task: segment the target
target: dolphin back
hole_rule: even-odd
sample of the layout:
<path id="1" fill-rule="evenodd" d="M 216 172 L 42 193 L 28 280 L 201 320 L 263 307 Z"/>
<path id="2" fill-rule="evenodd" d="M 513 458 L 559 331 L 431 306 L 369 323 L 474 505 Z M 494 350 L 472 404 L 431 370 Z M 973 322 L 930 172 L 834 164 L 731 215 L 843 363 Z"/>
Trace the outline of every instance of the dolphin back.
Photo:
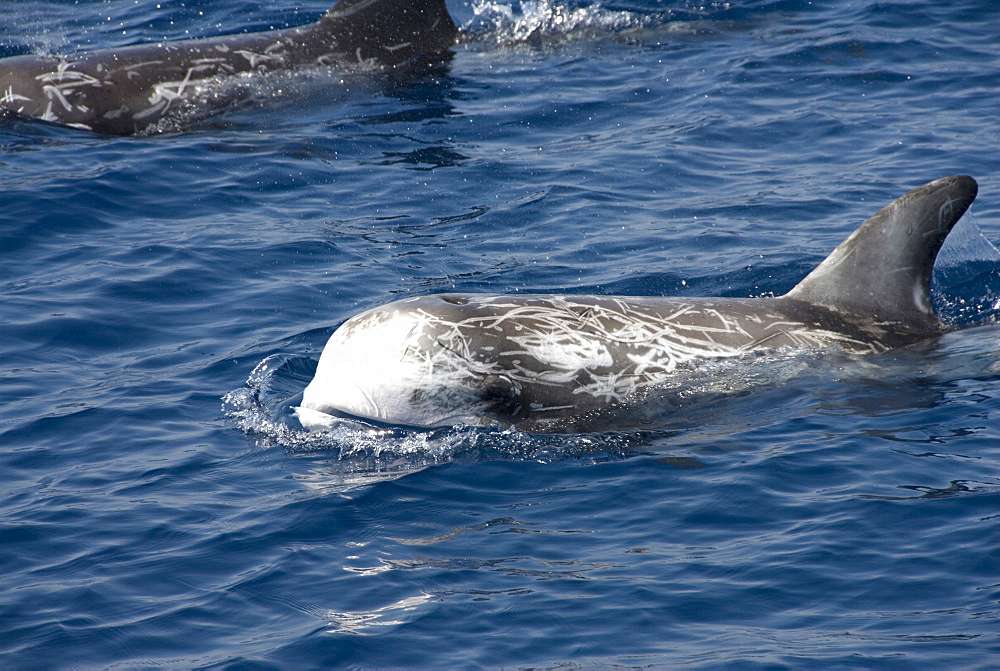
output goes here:
<path id="1" fill-rule="evenodd" d="M 458 30 L 447 10 L 444 0 L 339 0 L 322 18 L 318 24 L 328 27 L 332 34 L 349 33 L 358 45 L 359 57 L 395 62 L 442 52 L 457 43 Z"/>
<path id="2" fill-rule="evenodd" d="M 35 118 L 102 133 L 126 135 L 156 130 L 163 117 L 185 111 L 198 99 L 212 111 L 225 108 L 234 101 L 217 90 L 203 96 L 202 83 L 242 73 L 263 73 L 313 66 L 355 66 L 363 63 L 389 67 L 443 57 L 446 50 L 456 42 L 458 32 L 442 0 L 341 0 L 319 20 L 309 25 L 279 30 L 131 46 L 59 57 L 26 55 L 0 59 L 0 112 Z"/>
<path id="3" fill-rule="evenodd" d="M 940 332 L 943 327 L 933 311 L 929 296 L 929 282 L 936 257 L 946 237 L 976 197 L 978 188 L 975 179 L 961 175 L 936 180 L 910 191 L 886 206 L 865 222 L 785 297 L 828 309 L 852 321 L 865 324 L 869 330 L 919 336 Z"/>

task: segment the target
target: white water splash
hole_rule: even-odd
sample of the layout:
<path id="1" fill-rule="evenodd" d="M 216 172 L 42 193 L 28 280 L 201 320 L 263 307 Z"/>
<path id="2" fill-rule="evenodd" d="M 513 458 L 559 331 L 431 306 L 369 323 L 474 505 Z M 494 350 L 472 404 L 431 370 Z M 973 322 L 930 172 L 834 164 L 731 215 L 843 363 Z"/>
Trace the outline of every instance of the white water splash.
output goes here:
<path id="1" fill-rule="evenodd" d="M 955 225 L 941 249 L 936 264 L 942 267 L 951 267 L 977 261 L 982 262 L 990 262 L 1000 264 L 1000 251 L 983 234 L 981 229 L 974 221 L 971 216 L 965 216 Z"/>
<path id="2" fill-rule="evenodd" d="M 566 7 L 550 0 L 523 0 L 517 12 L 513 3 L 505 3 L 492 0 L 476 0 L 472 6 L 474 18 L 462 28 L 466 33 L 479 36 L 481 40 L 492 43 L 496 46 L 508 46 L 528 43 L 565 41 L 575 39 L 590 39 L 626 30 L 643 28 L 660 20 L 650 16 L 627 11 L 615 11 L 602 8 L 599 4 L 583 7 Z"/>

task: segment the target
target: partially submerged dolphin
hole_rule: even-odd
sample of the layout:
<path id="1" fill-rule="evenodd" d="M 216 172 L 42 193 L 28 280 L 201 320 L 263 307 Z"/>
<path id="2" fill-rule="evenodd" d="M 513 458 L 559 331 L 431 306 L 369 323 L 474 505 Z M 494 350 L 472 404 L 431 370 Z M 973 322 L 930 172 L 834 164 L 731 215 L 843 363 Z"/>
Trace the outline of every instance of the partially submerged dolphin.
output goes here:
<path id="1" fill-rule="evenodd" d="M 155 129 L 158 122 L 202 93 L 200 85 L 217 78 L 243 73 L 285 70 L 305 66 L 375 64 L 392 66 L 439 55 L 456 43 L 457 30 L 442 0 L 341 0 L 315 23 L 289 29 L 125 47 L 68 56 L 17 56 L 0 60 L 0 112 L 7 112 L 107 134 L 128 135 Z"/>
<path id="2" fill-rule="evenodd" d="M 936 336 L 945 330 L 928 300 L 932 266 L 945 238 L 975 198 L 978 184 L 969 176 L 955 176 L 930 182 L 900 197 L 871 217 L 792 290 L 778 298 L 692 298 L 532 295 L 441 294 L 405 299 L 353 316 L 331 336 L 295 414 L 308 429 L 328 426 L 332 415 L 344 414 L 391 424 L 432 427 L 459 423 L 510 426 L 533 431 L 564 430 L 584 415 L 624 406 L 705 361 L 758 352 L 837 348 L 853 353 L 876 353 Z"/>

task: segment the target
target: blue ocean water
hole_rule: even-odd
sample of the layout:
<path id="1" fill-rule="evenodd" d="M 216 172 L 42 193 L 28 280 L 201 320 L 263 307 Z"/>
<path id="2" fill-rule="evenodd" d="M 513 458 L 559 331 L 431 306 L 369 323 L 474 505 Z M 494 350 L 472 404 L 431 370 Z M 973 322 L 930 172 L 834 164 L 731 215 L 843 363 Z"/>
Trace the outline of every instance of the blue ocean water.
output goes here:
<path id="1" fill-rule="evenodd" d="M 873 0 L 523 2 L 475 0 L 448 6 L 470 37 L 441 68 L 402 73 L 305 73 L 255 82 L 251 103 L 157 137 L 111 138 L 35 122 L 0 120 L 0 654 L 4 668 L 632 667 L 739 668 L 1000 668 L 1000 327 L 1000 193 L 999 14 L 992 0 L 880 2 Z M 351 314 L 396 298 L 442 291 L 759 296 L 784 293 L 877 208 L 924 181 L 961 172 L 977 177 L 981 194 L 938 260 L 934 302 L 948 323 L 967 326 L 932 342 L 863 360 L 826 352 L 771 368 L 731 371 L 705 392 L 647 408 L 647 425 L 598 433 L 540 436 L 507 430 L 358 427 L 311 435 L 284 421 L 281 404 L 306 384 L 327 336 Z M 93 48 L 294 25 L 317 19 L 326 5 L 194 0 L 0 1 L 0 55 Z"/>

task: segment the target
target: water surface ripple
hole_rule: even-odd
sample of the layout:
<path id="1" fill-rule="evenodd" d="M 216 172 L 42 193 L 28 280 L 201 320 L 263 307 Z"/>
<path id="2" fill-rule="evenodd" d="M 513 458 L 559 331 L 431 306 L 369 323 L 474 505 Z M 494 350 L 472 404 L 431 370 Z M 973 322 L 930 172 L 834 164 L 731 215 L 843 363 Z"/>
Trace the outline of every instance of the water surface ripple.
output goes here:
<path id="1" fill-rule="evenodd" d="M 6 668 L 632 667 L 739 668 L 995 668 L 1000 650 L 1000 342 L 1000 262 L 987 241 L 1000 242 L 999 14 L 993 1 L 783 1 L 449 2 L 450 11 L 472 36 L 443 68 L 388 75 L 313 72 L 252 82 L 252 103 L 159 137 L 109 138 L 34 122 L 0 120 L 0 651 Z M 978 178 L 981 195 L 943 252 L 934 280 L 935 303 L 949 324 L 988 322 L 912 348 L 862 360 L 824 353 L 774 370 L 735 372 L 704 393 L 646 409 L 657 421 L 633 430 L 541 437 L 512 431 L 349 426 L 310 436 L 283 420 L 282 402 L 302 389 L 330 332 L 352 314 L 395 298 L 444 291 L 760 296 L 786 292 L 867 216 L 918 183 L 960 172 Z M 327 8 L 316 0 L 285 7 L 229 0 L 0 2 L 0 55 L 74 50 L 286 26 L 312 21 Z"/>

